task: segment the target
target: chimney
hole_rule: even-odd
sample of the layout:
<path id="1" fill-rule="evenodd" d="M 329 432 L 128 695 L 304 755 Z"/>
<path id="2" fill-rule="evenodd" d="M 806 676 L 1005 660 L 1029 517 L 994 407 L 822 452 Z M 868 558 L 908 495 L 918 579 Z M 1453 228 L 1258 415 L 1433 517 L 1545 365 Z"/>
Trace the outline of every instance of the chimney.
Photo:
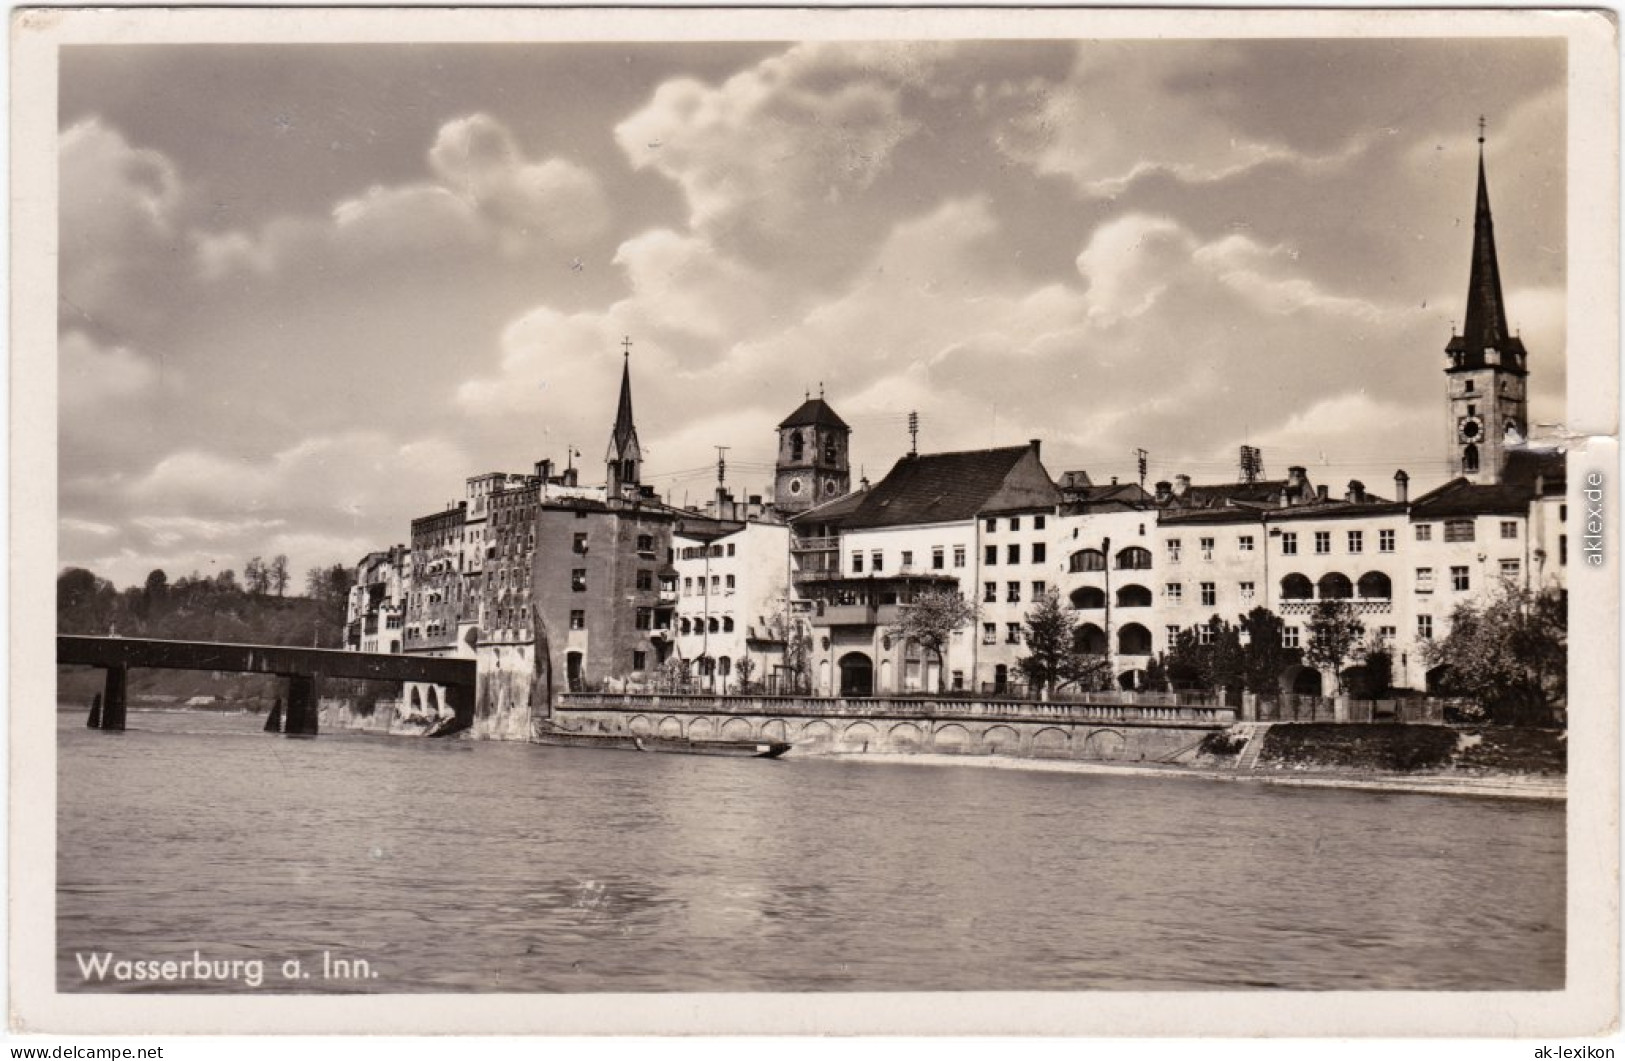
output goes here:
<path id="1" fill-rule="evenodd" d="M 1157 504 L 1162 505 L 1167 503 L 1171 498 L 1171 493 L 1172 485 L 1167 481 L 1159 481 L 1154 484 L 1155 488 L 1154 499 Z"/>
<path id="2" fill-rule="evenodd" d="M 578 485 L 578 476 L 577 469 L 570 467 L 564 471 L 562 478 L 562 485 L 569 487 L 574 487 Z"/>
<path id="3" fill-rule="evenodd" d="M 1286 488 L 1296 493 L 1301 491 L 1306 481 L 1306 470 L 1304 466 L 1290 466 Z"/>
<path id="4" fill-rule="evenodd" d="M 552 476 L 552 463 L 551 459 L 543 459 L 535 463 L 535 473 L 538 479 L 545 483 L 551 480 Z"/>
<path id="5" fill-rule="evenodd" d="M 1111 486 L 1118 486 L 1118 476 L 1111 476 Z"/>
<path id="6" fill-rule="evenodd" d="M 1036 438 L 1029 440 L 1029 444 L 1035 458 L 1041 456 L 1041 440 Z"/>
<path id="7" fill-rule="evenodd" d="M 1348 492 L 1344 500 L 1354 503 L 1365 503 L 1365 488 L 1363 483 L 1358 480 L 1351 480 L 1348 485 Z"/>
<path id="8" fill-rule="evenodd" d="M 1325 483 L 1316 488 L 1316 496 L 1319 501 L 1324 502 L 1328 500 L 1329 496 L 1329 487 Z"/>
<path id="9" fill-rule="evenodd" d="M 1180 474 L 1175 476 L 1173 492 L 1175 497 L 1182 498 L 1187 494 L 1190 486 L 1190 477 L 1186 474 Z"/>
<path id="10" fill-rule="evenodd" d="M 1395 500 L 1402 504 L 1408 503 L 1408 484 L 1409 478 L 1406 472 L 1402 469 L 1397 471 L 1394 476 L 1395 490 Z"/>

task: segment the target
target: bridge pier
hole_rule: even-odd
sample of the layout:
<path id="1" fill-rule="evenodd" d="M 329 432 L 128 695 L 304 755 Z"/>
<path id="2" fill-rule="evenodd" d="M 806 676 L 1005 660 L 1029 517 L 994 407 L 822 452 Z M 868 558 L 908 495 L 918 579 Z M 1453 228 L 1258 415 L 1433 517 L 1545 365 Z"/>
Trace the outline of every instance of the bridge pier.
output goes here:
<path id="1" fill-rule="evenodd" d="M 318 735 L 318 718 L 319 674 L 290 674 L 288 678 L 288 695 L 283 732 L 288 735 Z"/>
<path id="2" fill-rule="evenodd" d="M 430 735 L 434 736 L 447 736 L 471 728 L 473 724 L 476 697 L 474 687 L 449 685 L 444 687 L 444 703 L 454 711 L 454 718 L 444 725 L 436 728 Z"/>
<path id="3" fill-rule="evenodd" d="M 99 714 L 93 709 L 91 719 L 91 726 L 104 730 L 123 731 L 126 727 L 128 667 L 124 665 L 113 665 L 105 668 L 105 684 Z"/>
<path id="4" fill-rule="evenodd" d="M 277 697 L 262 730 L 269 733 L 281 733 L 283 729 L 283 702 L 281 697 Z"/>

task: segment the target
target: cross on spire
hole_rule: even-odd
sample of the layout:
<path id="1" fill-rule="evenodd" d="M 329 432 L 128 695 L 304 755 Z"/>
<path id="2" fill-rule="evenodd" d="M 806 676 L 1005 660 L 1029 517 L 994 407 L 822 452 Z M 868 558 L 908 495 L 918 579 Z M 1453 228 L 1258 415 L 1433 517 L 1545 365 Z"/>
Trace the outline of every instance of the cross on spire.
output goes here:
<path id="1" fill-rule="evenodd" d="M 1486 117 L 1481 114 L 1478 120 L 1479 133 L 1478 142 L 1481 146 L 1485 143 Z"/>
<path id="2" fill-rule="evenodd" d="M 621 345 L 623 346 L 623 356 L 629 358 L 630 350 L 632 345 L 632 341 L 629 336 L 625 336 Z"/>

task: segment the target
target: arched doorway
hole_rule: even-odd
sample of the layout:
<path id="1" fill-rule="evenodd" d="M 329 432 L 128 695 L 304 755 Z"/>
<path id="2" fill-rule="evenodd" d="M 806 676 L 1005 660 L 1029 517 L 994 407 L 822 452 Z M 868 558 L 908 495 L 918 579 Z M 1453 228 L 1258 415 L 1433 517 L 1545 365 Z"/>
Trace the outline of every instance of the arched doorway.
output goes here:
<path id="1" fill-rule="evenodd" d="M 566 655 L 567 689 L 572 692 L 583 691 L 583 654 L 578 651 L 570 651 Z"/>
<path id="2" fill-rule="evenodd" d="M 1009 674 L 1007 665 L 1003 664 L 997 664 L 994 669 L 994 687 L 993 691 L 997 694 L 1001 694 L 1008 691 Z"/>
<path id="3" fill-rule="evenodd" d="M 1146 672 L 1142 669 L 1130 669 L 1120 673 L 1117 680 L 1119 688 L 1126 691 L 1136 691 L 1146 689 Z"/>
<path id="4" fill-rule="evenodd" d="M 1152 650 L 1152 638 L 1148 629 L 1137 623 L 1130 623 L 1121 628 L 1118 635 L 1118 652 L 1122 655 L 1150 655 Z"/>
<path id="5" fill-rule="evenodd" d="M 1105 655 L 1107 651 L 1107 640 L 1105 632 L 1097 625 L 1090 623 L 1085 623 L 1074 630 L 1074 650 L 1091 655 Z"/>
<path id="6" fill-rule="evenodd" d="M 1280 679 L 1280 688 L 1283 693 L 1317 697 L 1322 695 L 1323 682 L 1321 673 L 1314 668 L 1301 664 L 1286 668 L 1282 673 Z"/>
<path id="7" fill-rule="evenodd" d="M 850 652 L 840 658 L 838 662 L 840 673 L 840 686 L 839 695 L 843 697 L 867 697 L 873 695 L 873 664 L 868 656 L 860 652 Z"/>

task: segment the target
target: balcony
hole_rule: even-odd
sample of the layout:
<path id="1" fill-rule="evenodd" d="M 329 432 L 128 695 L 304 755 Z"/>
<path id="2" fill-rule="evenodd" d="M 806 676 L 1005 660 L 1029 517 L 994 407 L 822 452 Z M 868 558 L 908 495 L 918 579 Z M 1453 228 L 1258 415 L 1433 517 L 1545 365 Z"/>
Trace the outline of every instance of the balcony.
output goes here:
<path id="1" fill-rule="evenodd" d="M 831 551 L 839 549 L 839 539 L 835 536 L 824 536 L 822 537 L 808 537 L 802 538 L 792 537 L 790 547 L 792 552 L 806 552 Z"/>
<path id="2" fill-rule="evenodd" d="M 877 606 L 869 604 L 853 604 L 847 605 L 823 604 L 815 608 L 811 619 L 812 625 L 820 627 L 850 625 L 871 626 L 877 623 Z M 885 606 L 895 612 L 896 606 Z"/>

